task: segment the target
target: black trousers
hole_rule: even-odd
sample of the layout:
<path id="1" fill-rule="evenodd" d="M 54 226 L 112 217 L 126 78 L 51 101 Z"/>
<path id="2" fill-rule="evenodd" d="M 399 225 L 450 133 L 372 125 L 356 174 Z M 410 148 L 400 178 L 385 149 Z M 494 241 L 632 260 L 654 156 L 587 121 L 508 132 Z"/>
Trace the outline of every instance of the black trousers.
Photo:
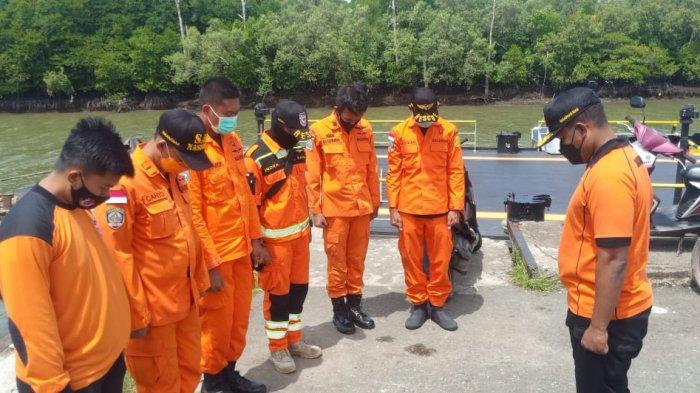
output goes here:
<path id="1" fill-rule="evenodd" d="M 643 340 L 647 333 L 648 321 L 651 309 L 629 318 L 611 321 L 608 327 L 608 342 L 609 352 L 605 355 L 599 355 L 589 351 L 581 345 L 582 336 L 590 324 L 590 319 L 578 316 L 569 311 L 566 320 L 566 324 L 569 329 L 575 366 L 576 387 L 578 393 L 629 393 L 627 373 L 631 365 L 631 360 L 638 356 L 642 348 Z"/>
<path id="2" fill-rule="evenodd" d="M 76 391 L 71 390 L 69 386 L 64 389 L 61 393 L 122 393 L 123 387 L 123 383 L 126 371 L 126 368 L 123 355 L 120 355 L 107 373 L 103 377 L 84 388 Z M 34 393 L 34 391 L 28 384 L 18 379 L 17 380 L 18 393 Z"/>

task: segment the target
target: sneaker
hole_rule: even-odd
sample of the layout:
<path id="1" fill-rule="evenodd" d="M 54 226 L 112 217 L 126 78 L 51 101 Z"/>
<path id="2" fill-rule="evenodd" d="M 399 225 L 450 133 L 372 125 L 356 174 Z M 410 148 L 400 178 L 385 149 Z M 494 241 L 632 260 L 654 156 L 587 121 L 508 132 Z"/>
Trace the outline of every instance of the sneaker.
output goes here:
<path id="1" fill-rule="evenodd" d="M 270 353 L 270 358 L 276 370 L 281 373 L 286 374 L 292 373 L 296 371 L 296 366 L 294 361 L 288 349 L 276 351 Z"/>
<path id="2" fill-rule="evenodd" d="M 289 347 L 289 351 L 291 355 L 306 359 L 314 359 L 318 358 L 322 356 L 322 351 L 319 346 L 311 345 L 303 341 L 299 341 L 299 342 L 291 344 Z"/>

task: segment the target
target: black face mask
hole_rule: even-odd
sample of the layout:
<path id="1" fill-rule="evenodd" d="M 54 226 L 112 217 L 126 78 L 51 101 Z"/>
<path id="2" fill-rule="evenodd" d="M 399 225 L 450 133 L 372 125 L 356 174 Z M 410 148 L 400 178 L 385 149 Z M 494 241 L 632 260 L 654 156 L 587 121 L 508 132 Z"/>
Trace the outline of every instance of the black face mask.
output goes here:
<path id="1" fill-rule="evenodd" d="M 88 210 L 92 209 L 105 202 L 110 198 L 108 197 L 101 196 L 93 193 L 89 191 L 85 185 L 84 180 L 81 173 L 80 177 L 81 177 L 82 186 L 76 190 L 71 188 L 71 193 L 72 203 L 74 208 L 79 208 Z"/>
<path id="2" fill-rule="evenodd" d="M 354 123 L 348 122 L 344 120 L 340 114 L 337 115 L 340 126 L 342 127 L 344 131 L 349 132 L 359 123 L 359 121 Z"/>
<path id="3" fill-rule="evenodd" d="M 291 149 L 298 143 L 298 139 L 293 135 L 287 132 L 281 127 L 274 127 L 274 125 L 270 131 L 270 135 L 275 142 L 276 142 L 283 148 L 287 150 Z"/>
<path id="4" fill-rule="evenodd" d="M 585 162 L 581 154 L 581 148 L 585 140 L 585 136 L 584 136 L 580 146 L 578 148 L 573 145 L 573 141 L 575 133 L 575 130 L 573 134 L 572 133 L 571 143 L 567 144 L 563 143 L 563 141 L 560 142 L 560 147 L 559 152 L 573 165 L 577 165 L 584 164 Z"/>

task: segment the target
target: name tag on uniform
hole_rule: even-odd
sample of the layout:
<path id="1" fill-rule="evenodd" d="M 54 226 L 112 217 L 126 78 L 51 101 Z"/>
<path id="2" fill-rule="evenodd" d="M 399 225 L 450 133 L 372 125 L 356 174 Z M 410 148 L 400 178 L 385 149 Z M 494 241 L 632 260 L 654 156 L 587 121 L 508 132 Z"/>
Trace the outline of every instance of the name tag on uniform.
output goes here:
<path id="1" fill-rule="evenodd" d="M 142 200 L 145 205 L 150 205 L 157 202 L 162 200 L 167 199 L 167 192 L 163 190 L 157 190 L 157 191 L 147 194 L 142 197 Z"/>

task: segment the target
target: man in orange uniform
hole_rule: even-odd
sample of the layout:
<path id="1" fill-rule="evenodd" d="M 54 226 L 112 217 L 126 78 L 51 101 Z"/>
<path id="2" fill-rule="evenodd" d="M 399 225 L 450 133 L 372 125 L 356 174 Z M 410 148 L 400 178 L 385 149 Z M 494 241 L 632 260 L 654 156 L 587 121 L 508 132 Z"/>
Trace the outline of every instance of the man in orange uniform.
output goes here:
<path id="1" fill-rule="evenodd" d="M 265 385 L 243 378 L 234 367 L 244 350 L 252 298 L 253 283 L 252 266 L 269 262 L 269 255 L 261 241 L 262 233 L 257 209 L 247 181 L 242 142 L 234 130 L 237 125 L 237 115 L 241 107 L 239 90 L 226 77 L 214 77 L 204 83 L 199 98 L 202 109 L 200 116 L 206 127 L 205 150 L 214 167 L 201 171 L 190 171 L 189 189 L 193 214 L 193 224 L 202 242 L 211 283 L 211 290 L 200 300 L 202 332 L 202 366 L 204 373 L 203 391 L 208 392 L 242 392 L 263 393 L 267 391 Z"/>
<path id="2" fill-rule="evenodd" d="M 370 220 L 376 217 L 379 206 L 379 184 L 374 139 L 371 126 L 363 117 L 368 105 L 366 88 L 358 83 L 342 87 L 338 92 L 335 109 L 331 115 L 312 125 L 311 130 L 314 138 L 313 147 L 307 154 L 309 203 L 314 225 L 324 229 L 325 250 L 328 258 L 328 273 L 327 290 L 332 302 L 334 315 L 333 322 L 337 330 L 345 335 L 355 333 L 355 325 L 365 329 L 372 329 L 375 325 L 373 320 L 361 310 L 364 264 L 369 240 Z"/>
<path id="3" fill-rule="evenodd" d="M 126 362 L 130 373 L 136 383 L 138 392 L 193 393 L 200 381 L 200 329 L 196 301 L 209 287 L 208 272 L 203 263 L 199 241 L 191 224 L 191 211 L 185 183 L 177 176 L 187 169 L 202 170 L 211 166 L 204 152 L 204 124 L 195 114 L 183 109 L 167 110 L 161 115 L 154 139 L 138 146 L 131 156 L 136 176 L 121 181 L 119 185 L 110 192 L 111 198 L 96 210 L 96 215 L 105 239 L 120 266 L 130 300 L 132 338 L 126 348 Z"/>
<path id="4" fill-rule="evenodd" d="M 305 145 L 312 142 L 308 128 L 307 113 L 303 106 L 293 101 L 281 100 L 273 111 L 271 129 L 264 131 L 259 139 L 246 153 L 246 161 L 251 187 L 259 209 L 265 245 L 271 255 L 271 262 L 259 272 L 260 285 L 265 291 L 264 309 L 265 329 L 269 341 L 270 359 L 277 370 L 282 373 L 290 373 L 297 370 L 292 356 L 307 358 L 319 358 L 322 354 L 320 347 L 307 344 L 302 340 L 301 314 L 308 289 L 309 273 L 309 261 L 310 223 L 306 190 L 306 162 Z"/>
<path id="5" fill-rule="evenodd" d="M 94 218 L 88 211 L 108 199 L 109 190 L 125 175 L 133 176 L 134 169 L 120 138 L 111 123 L 93 118 L 81 120 L 66 141 L 52 172 L 24 195 L 3 220 L 0 230 L 0 292 L 8 314 L 8 328 L 15 348 L 17 385 L 19 393 L 69 392 L 121 393 L 125 369 L 122 353 L 129 336 L 129 305 L 117 264 L 94 225 Z"/>
<path id="6" fill-rule="evenodd" d="M 406 294 L 413 307 L 410 315 L 405 324 L 406 329 L 418 329 L 429 317 L 444 329 L 452 331 L 457 329 L 457 323 L 443 311 L 443 307 L 451 291 L 451 284 L 448 274 L 453 245 L 450 227 L 458 223 L 465 206 L 464 170 L 458 131 L 455 126 L 438 116 L 438 100 L 430 88 L 416 88 L 409 108 L 413 115 L 393 129 L 389 136 L 387 187 L 389 196 L 390 223 L 399 229 L 399 248 L 405 273 Z M 429 271 L 427 276 L 423 269 L 423 260 L 426 249 L 429 260 Z"/>
<path id="7" fill-rule="evenodd" d="M 652 286 L 646 272 L 649 254 L 650 214 L 653 198 L 651 181 L 647 170 L 626 137 L 617 138 L 607 120 L 602 103 L 591 89 L 578 87 L 560 93 L 544 107 L 544 117 L 550 133 L 544 138 L 544 145 L 556 137 L 560 139 L 560 152 L 572 165 L 586 164 L 586 168 L 569 204 L 559 246 L 559 276 L 568 293 L 568 314 L 565 322 L 569 330 L 575 368 L 577 392 L 629 392 L 627 374 L 633 359 L 639 355 L 646 335 L 653 301 Z"/>

